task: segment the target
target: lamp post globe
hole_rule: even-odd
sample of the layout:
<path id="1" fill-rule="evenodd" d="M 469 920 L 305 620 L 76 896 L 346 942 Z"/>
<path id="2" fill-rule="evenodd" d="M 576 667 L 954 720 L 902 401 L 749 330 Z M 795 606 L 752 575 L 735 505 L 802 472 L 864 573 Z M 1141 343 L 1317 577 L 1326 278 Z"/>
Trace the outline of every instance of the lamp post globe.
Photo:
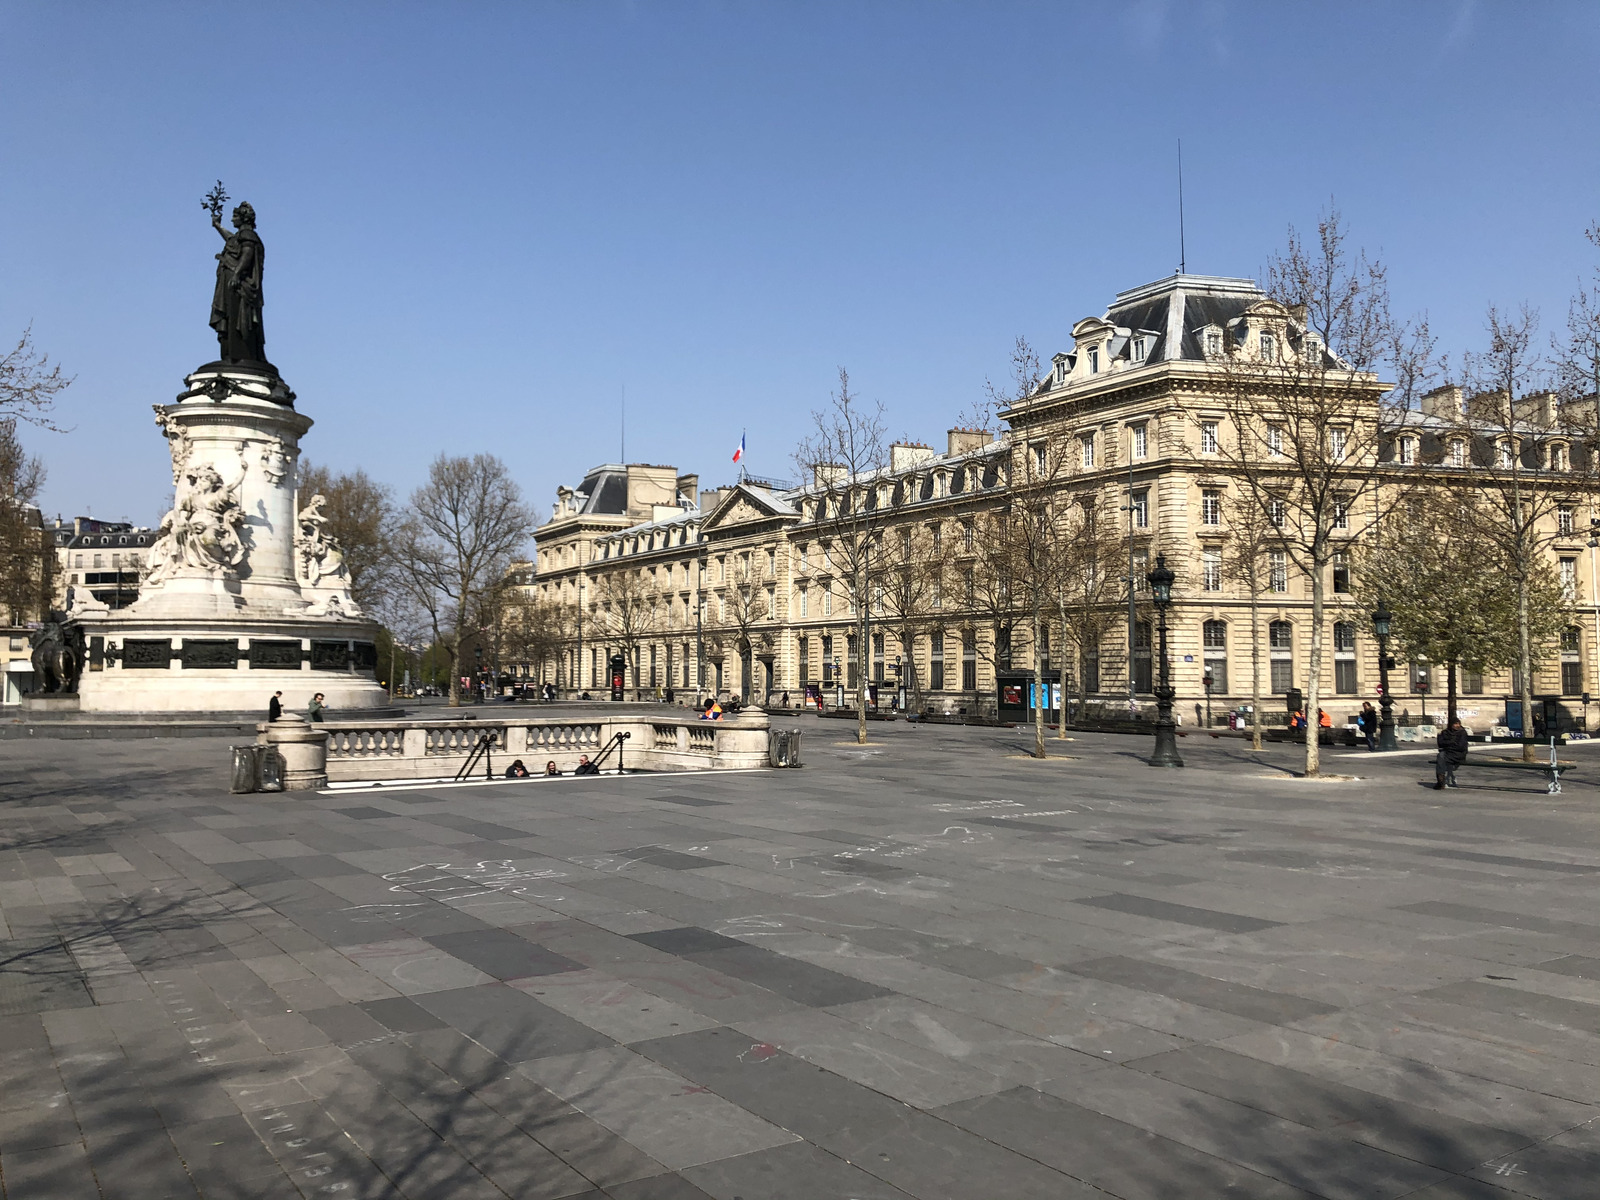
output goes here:
<path id="1" fill-rule="evenodd" d="M 1393 614 L 1388 610 L 1385 601 L 1380 597 L 1377 607 L 1371 615 L 1375 634 L 1379 643 L 1380 713 L 1379 732 L 1376 747 L 1378 751 L 1391 751 L 1399 749 L 1396 740 L 1388 673 L 1389 667 L 1388 642 Z"/>
<path id="2" fill-rule="evenodd" d="M 1167 639 L 1167 609 L 1171 602 L 1171 591 L 1175 576 L 1165 564 L 1164 555 L 1158 555 L 1157 566 L 1147 575 L 1158 617 L 1159 663 L 1159 682 L 1155 692 L 1157 703 L 1154 750 L 1148 764 L 1157 767 L 1183 767 L 1184 763 L 1177 750 L 1175 725 L 1172 714 L 1175 690 L 1170 686 Z"/>

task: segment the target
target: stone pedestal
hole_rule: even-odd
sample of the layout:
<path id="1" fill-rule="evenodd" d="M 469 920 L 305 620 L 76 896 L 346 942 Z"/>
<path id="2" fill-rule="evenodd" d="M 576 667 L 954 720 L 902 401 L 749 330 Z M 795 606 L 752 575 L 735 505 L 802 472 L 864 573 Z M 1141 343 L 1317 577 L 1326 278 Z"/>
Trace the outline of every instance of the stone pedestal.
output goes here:
<path id="1" fill-rule="evenodd" d="M 325 787 L 328 781 L 326 766 L 329 733 L 300 716 L 286 713 L 276 721 L 263 723 L 258 728 L 258 741 L 276 749 L 284 760 L 284 791 L 313 790 Z"/>
<path id="2" fill-rule="evenodd" d="M 79 709 L 86 713 L 186 713 L 264 711 L 273 693 L 282 691 L 285 710 L 303 709 L 318 691 L 332 710 L 357 713 L 388 707 L 388 696 L 375 680 L 375 624 L 365 618 L 349 596 L 337 544 L 322 536 L 319 515 L 306 522 L 295 490 L 300 441 L 313 422 L 293 408 L 295 396 L 275 372 L 214 362 L 192 373 L 174 403 L 154 407 L 171 452 L 175 507 L 163 522 L 137 602 L 117 612 L 92 604 L 68 611 L 85 636 L 88 662 L 79 682 Z M 313 587 L 302 590 L 302 559 L 317 564 Z"/>

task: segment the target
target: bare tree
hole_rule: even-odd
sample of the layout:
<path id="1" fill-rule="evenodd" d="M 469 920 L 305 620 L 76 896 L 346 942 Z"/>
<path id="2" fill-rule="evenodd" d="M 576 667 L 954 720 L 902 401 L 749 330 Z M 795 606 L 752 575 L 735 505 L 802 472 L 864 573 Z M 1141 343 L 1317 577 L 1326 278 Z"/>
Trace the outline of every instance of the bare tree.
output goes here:
<path id="1" fill-rule="evenodd" d="M 428 482 L 413 492 L 397 540 L 399 573 L 430 622 L 436 644 L 446 652 L 450 665 L 450 704 L 461 705 L 458 662 L 462 638 L 476 629 L 480 603 L 487 589 L 500 580 L 532 535 L 536 520 L 504 463 L 492 455 L 480 454 L 470 458 L 441 455 L 430 467 Z"/>
<path id="2" fill-rule="evenodd" d="M 1411 494 L 1402 508 L 1391 511 L 1372 544 L 1360 555 L 1357 590 L 1365 608 L 1382 603 L 1391 611 L 1393 637 L 1412 659 L 1447 667 L 1447 723 L 1456 719 L 1459 666 L 1479 670 L 1516 665 L 1522 658 L 1522 630 L 1519 621 L 1521 587 L 1516 577 L 1486 561 L 1482 530 L 1500 519 L 1493 505 L 1471 481 L 1436 481 L 1433 487 Z M 1526 585 L 1531 617 L 1530 640 L 1535 647 L 1552 644 L 1566 623 L 1570 604 L 1546 558 L 1533 564 Z"/>
<path id="3" fill-rule="evenodd" d="M 351 595 L 362 608 L 375 612 L 383 610 L 385 597 L 392 585 L 395 562 L 391 543 L 396 517 L 391 488 L 370 478 L 362 469 L 336 474 L 304 460 L 299 469 L 299 494 L 302 507 L 316 494 L 324 497 L 325 530 L 338 540 L 347 570 Z"/>
<path id="4" fill-rule="evenodd" d="M 794 455 L 797 467 L 809 482 L 807 502 L 815 505 L 815 525 L 818 535 L 827 542 L 853 610 L 859 664 L 856 687 L 858 744 L 867 741 L 868 670 L 872 616 L 869 594 L 873 560 L 889 511 L 880 494 L 889 463 L 882 404 L 866 404 L 850 390 L 848 372 L 839 368 L 839 386 L 826 407 L 812 413 L 813 430 Z"/>
<path id="5" fill-rule="evenodd" d="M 1589 281 L 1580 285 L 1569 304 L 1566 333 L 1555 341 L 1556 364 L 1563 401 L 1568 404 L 1587 399 L 1591 407 L 1600 399 L 1600 261 L 1591 268 Z M 1600 221 L 1585 230 L 1585 237 L 1600 250 Z"/>
<path id="6" fill-rule="evenodd" d="M 623 567 L 597 577 L 592 588 L 591 611 L 600 623 L 600 627 L 608 641 L 624 654 L 634 678 L 635 699 L 639 696 L 638 668 L 640 648 L 660 627 L 660 597 L 648 583 L 643 569 Z"/>
<path id="7" fill-rule="evenodd" d="M 881 600 L 883 623 L 892 628 L 900 647 L 902 659 L 902 682 L 908 691 L 910 711 L 922 711 L 922 680 L 916 666 L 915 646 L 918 636 L 929 628 L 944 606 L 943 536 L 924 523 L 908 522 L 885 532 L 876 565 L 875 600 Z"/>
<path id="8" fill-rule="evenodd" d="M 1064 648 L 1072 645 L 1077 660 L 1078 708 L 1080 720 L 1087 711 L 1091 654 L 1097 659 L 1104 639 L 1120 620 L 1124 619 L 1125 577 L 1128 567 L 1127 541 L 1111 526 L 1099 518 L 1095 493 L 1089 492 L 1076 496 L 1072 505 L 1062 507 L 1055 533 L 1059 544 L 1056 601 Z M 1127 663 L 1131 694 L 1134 663 Z"/>
<path id="9" fill-rule="evenodd" d="M 56 557 L 52 536 L 44 529 L 42 517 L 36 505 L 46 475 L 42 460 L 26 453 L 17 435 L 17 417 L 0 417 L 0 604 L 8 613 L 8 623 L 14 626 L 45 616 L 49 609 L 54 588 Z"/>
<path id="10" fill-rule="evenodd" d="M 1350 256 L 1340 214 L 1333 209 L 1319 221 L 1317 242 L 1308 247 L 1291 227 L 1287 252 L 1269 263 L 1266 278 L 1277 299 L 1257 302 L 1230 323 L 1216 358 L 1223 399 L 1231 417 L 1231 437 L 1219 437 L 1214 450 L 1276 535 L 1289 561 L 1311 581 L 1312 609 L 1306 703 L 1305 775 L 1320 774 L 1319 715 L 1329 569 L 1336 552 L 1347 552 L 1392 501 L 1379 488 L 1383 438 L 1381 397 L 1385 389 L 1375 372 L 1395 346 L 1406 343 L 1389 312 L 1385 269 L 1360 253 Z"/>
<path id="11" fill-rule="evenodd" d="M 747 550 L 731 565 L 731 576 L 726 585 L 718 589 L 720 623 L 739 657 L 741 676 L 741 696 L 747 702 L 750 698 L 751 676 L 759 653 L 770 649 L 775 644 L 771 629 L 764 628 L 773 616 L 764 583 L 751 560 L 751 553 Z"/>
<path id="12" fill-rule="evenodd" d="M 72 379 L 62 374 L 59 365 L 52 365 L 47 356 L 39 353 L 33 346 L 30 327 L 23 332 L 17 344 L 0 359 L 0 418 L 14 418 L 52 429 L 56 428 L 49 417 L 56 396 L 72 383 Z"/>
<path id="13" fill-rule="evenodd" d="M 1491 306 L 1486 317 L 1487 346 L 1483 351 L 1467 355 L 1449 438 L 1464 447 L 1473 465 L 1472 478 L 1483 499 L 1477 542 L 1516 585 L 1517 659 L 1525 761 L 1533 761 L 1534 747 L 1531 737 L 1532 673 L 1537 655 L 1539 615 L 1533 609 L 1537 581 L 1557 532 L 1556 507 L 1571 499 L 1574 477 L 1550 469 L 1559 465 L 1546 459 L 1559 425 L 1551 393 L 1540 390 L 1545 381 L 1542 358 L 1534 346 L 1538 315 L 1525 305 L 1513 314 Z"/>

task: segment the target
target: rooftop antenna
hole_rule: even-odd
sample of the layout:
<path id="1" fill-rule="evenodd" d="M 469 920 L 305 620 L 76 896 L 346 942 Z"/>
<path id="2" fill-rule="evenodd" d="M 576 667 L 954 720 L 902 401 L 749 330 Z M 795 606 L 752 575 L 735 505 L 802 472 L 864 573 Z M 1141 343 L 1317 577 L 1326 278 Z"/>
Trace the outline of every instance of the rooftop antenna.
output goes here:
<path id="1" fill-rule="evenodd" d="M 1179 274 L 1186 274 L 1186 252 L 1184 226 L 1184 210 L 1183 193 L 1181 137 L 1177 142 L 1178 198 L 1180 233 L 1180 259 Z"/>

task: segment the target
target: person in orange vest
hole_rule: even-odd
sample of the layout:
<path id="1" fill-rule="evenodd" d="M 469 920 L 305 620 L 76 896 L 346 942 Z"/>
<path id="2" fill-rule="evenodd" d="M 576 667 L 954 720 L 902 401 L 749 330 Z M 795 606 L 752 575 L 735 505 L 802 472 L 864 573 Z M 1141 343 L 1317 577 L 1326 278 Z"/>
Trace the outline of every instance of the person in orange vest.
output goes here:
<path id="1" fill-rule="evenodd" d="M 1324 710 L 1319 707 L 1318 714 L 1319 728 L 1332 730 L 1332 720 L 1330 715 Z"/>
<path id="2" fill-rule="evenodd" d="M 723 716 L 723 709 L 714 697 L 706 701 L 701 718 L 703 720 L 721 720 Z"/>

